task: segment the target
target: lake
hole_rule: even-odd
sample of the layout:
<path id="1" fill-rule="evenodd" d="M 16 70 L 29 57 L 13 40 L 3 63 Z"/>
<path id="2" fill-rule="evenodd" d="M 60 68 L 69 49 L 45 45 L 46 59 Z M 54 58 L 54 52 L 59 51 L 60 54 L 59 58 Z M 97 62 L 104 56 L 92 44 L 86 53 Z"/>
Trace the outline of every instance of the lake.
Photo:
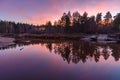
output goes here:
<path id="1" fill-rule="evenodd" d="M 38 42 L 26 43 L 22 43 L 13 45 L 6 47 L 0 48 L 0 80 L 120 80 L 120 60 L 119 62 L 120 56 L 120 44 L 102 44 L 89 42 L 79 41 L 48 41 L 43 41 L 45 40 Z"/>

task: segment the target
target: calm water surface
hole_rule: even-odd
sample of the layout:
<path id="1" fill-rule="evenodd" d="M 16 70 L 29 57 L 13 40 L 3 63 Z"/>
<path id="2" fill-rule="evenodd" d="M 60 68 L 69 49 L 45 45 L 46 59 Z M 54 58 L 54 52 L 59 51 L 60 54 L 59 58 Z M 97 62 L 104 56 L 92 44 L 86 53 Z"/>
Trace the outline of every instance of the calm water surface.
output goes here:
<path id="1" fill-rule="evenodd" d="M 120 80 L 120 60 L 119 62 L 120 56 L 120 44 L 99 44 L 86 42 L 80 41 L 64 41 L 62 42 L 47 42 L 36 44 L 31 43 L 27 44 L 23 44 L 11 46 L 5 48 L 1 48 L 0 51 L 0 80 Z"/>

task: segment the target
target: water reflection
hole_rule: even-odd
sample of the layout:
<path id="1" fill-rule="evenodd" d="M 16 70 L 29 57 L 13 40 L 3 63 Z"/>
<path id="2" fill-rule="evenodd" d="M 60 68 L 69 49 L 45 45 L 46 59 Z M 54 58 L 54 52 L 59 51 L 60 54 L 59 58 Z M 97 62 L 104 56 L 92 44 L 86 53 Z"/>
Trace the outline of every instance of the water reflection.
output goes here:
<path id="1" fill-rule="evenodd" d="M 106 60 L 111 56 L 114 57 L 115 61 L 119 61 L 120 57 L 120 45 L 118 44 L 99 44 L 87 42 L 81 41 L 64 41 L 48 40 L 41 40 L 37 41 L 32 41 L 29 43 L 18 43 L 14 45 L 9 46 L 0 48 L 0 50 L 10 49 L 12 48 L 16 48 L 18 46 L 23 48 L 19 49 L 22 50 L 25 48 L 21 46 L 27 46 L 31 45 L 40 44 L 43 46 L 45 46 L 52 54 L 52 52 L 56 54 L 56 55 L 60 55 L 63 59 L 65 61 L 69 63 L 67 64 L 73 63 L 78 64 L 76 63 L 82 62 L 84 63 L 88 61 L 86 60 L 92 59 L 96 62 L 99 62 L 100 61 L 100 57 L 103 57 L 105 61 Z"/>
<path id="2" fill-rule="evenodd" d="M 55 54 L 56 54 L 60 55 L 63 59 L 63 60 L 68 62 L 69 63 L 71 62 L 76 64 L 80 61 L 82 61 L 84 64 L 87 60 L 88 59 L 95 58 L 93 59 L 97 62 L 99 62 L 101 55 L 104 59 L 105 60 L 106 60 L 111 56 L 115 58 L 115 61 L 118 61 L 120 57 L 120 51 L 119 53 L 120 47 L 120 45 L 116 44 L 103 44 L 103 45 L 88 43 L 89 42 L 84 42 L 78 41 L 80 42 L 70 42 L 56 43 L 52 44 L 54 43 L 50 43 L 46 44 L 46 46 L 50 51 L 53 50 Z"/>

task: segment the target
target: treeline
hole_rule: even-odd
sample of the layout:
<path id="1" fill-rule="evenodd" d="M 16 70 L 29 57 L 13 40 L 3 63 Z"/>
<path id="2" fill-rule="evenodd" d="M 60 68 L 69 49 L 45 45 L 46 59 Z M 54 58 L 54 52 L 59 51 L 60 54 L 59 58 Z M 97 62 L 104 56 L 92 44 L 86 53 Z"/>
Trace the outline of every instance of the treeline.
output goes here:
<path id="1" fill-rule="evenodd" d="M 35 28 L 36 29 L 35 27 L 39 27 L 37 26 L 23 23 L 18 23 L 7 21 L 2 21 L 1 19 L 0 24 L 0 33 L 5 33 L 12 34 L 10 33 L 18 34 L 27 33 L 31 33 L 36 32 Z"/>
<path id="2" fill-rule="evenodd" d="M 96 16 L 91 16 L 89 17 L 87 12 L 84 12 L 82 15 L 77 11 L 72 14 L 71 14 L 70 10 L 68 13 L 63 13 L 63 14 L 59 20 L 54 22 L 54 25 L 52 25 L 51 21 L 49 21 L 45 24 L 40 26 L 30 25 L 31 24 L 18 23 L 6 21 L 2 21 L 1 19 L 0 24 L 0 33 L 9 33 L 20 34 L 25 33 L 40 34 L 44 34 L 61 33 L 69 34 L 74 33 L 85 33 L 89 34 L 92 33 L 90 34 L 105 33 L 116 33 L 120 32 L 120 14 L 119 12 L 116 16 L 112 16 L 112 14 L 108 11 L 104 17 L 101 12 L 100 14 L 99 12 Z"/>
<path id="3" fill-rule="evenodd" d="M 95 16 L 93 16 L 89 17 L 87 12 L 84 12 L 82 16 L 78 11 L 74 12 L 71 16 L 71 12 L 70 11 L 67 13 L 63 13 L 62 17 L 60 18 L 62 19 L 60 19 L 54 23 L 54 26 L 64 28 L 64 32 L 67 33 L 110 33 L 119 32 L 120 30 L 120 14 L 119 12 L 116 16 L 112 16 L 112 14 L 108 11 L 105 16 L 102 16 L 102 13 L 99 13 Z"/>

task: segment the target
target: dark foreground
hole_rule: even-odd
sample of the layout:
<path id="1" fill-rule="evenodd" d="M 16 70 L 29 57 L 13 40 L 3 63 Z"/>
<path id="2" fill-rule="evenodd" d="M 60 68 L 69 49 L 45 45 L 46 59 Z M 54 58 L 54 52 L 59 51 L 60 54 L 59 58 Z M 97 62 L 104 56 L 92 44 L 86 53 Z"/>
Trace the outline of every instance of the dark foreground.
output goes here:
<path id="1" fill-rule="evenodd" d="M 86 42 L 77 40 L 69 40 L 71 41 L 65 40 L 35 40 L 35 41 L 28 42 L 30 41 L 22 42 L 6 47 L 0 48 L 0 80 L 120 80 L 120 75 L 119 77 L 120 71 L 120 65 L 119 61 L 120 57 L 120 44 L 101 44 Z M 111 49 L 111 51 L 107 50 L 110 49 Z"/>

